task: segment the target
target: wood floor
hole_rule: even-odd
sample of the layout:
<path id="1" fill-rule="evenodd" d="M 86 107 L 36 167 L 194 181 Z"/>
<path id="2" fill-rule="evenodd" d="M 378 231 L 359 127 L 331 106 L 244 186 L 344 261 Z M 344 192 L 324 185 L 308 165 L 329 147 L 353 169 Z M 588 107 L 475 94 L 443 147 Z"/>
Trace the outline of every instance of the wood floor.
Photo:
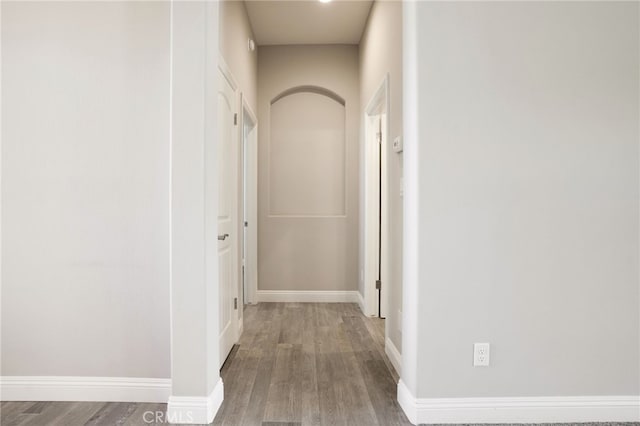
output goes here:
<path id="1" fill-rule="evenodd" d="M 214 421 L 215 425 L 274 426 L 282 425 L 410 425 L 396 401 L 397 375 L 384 353 L 384 320 L 363 317 L 356 304 L 262 303 L 246 307 L 244 317 L 244 333 L 221 370 L 225 389 L 225 399 Z M 168 424 L 151 421 L 156 413 L 164 414 L 167 404 L 54 402 L 3 402 L 0 407 L 0 424 L 4 426 L 31 425 L 35 426 L 56 425 L 133 425 Z"/>
<path id="2" fill-rule="evenodd" d="M 410 424 L 396 401 L 397 376 L 384 353 L 384 321 L 363 316 L 355 304 L 265 303 L 249 307 L 245 312 L 245 329 L 236 351 L 224 366 L 222 373 L 225 389 L 225 401 L 214 421 L 215 425 L 406 425 Z"/>

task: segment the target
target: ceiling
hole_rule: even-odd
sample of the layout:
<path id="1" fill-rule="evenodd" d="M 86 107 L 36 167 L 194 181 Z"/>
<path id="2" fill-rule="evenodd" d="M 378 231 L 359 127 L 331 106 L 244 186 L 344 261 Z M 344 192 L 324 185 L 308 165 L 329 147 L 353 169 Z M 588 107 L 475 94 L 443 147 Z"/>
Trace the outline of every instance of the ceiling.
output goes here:
<path id="1" fill-rule="evenodd" d="M 369 0 L 334 0 L 328 3 L 322 3 L 317 0 L 292 0 L 284 1 L 262 0 L 247 0 L 245 2 L 250 22 L 258 45 L 311 44 L 359 44 L 373 1 Z"/>

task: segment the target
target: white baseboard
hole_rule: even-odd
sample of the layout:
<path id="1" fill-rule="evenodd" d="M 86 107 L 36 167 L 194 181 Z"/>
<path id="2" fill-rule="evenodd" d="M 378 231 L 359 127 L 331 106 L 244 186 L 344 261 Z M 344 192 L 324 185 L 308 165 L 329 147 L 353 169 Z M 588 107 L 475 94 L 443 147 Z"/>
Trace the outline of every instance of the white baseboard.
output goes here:
<path id="1" fill-rule="evenodd" d="M 392 341 L 387 337 L 385 340 L 385 352 L 395 369 L 399 376 L 401 374 L 401 367 L 402 361 L 401 354 L 396 347 Z"/>
<path id="2" fill-rule="evenodd" d="M 409 421 L 414 425 L 418 425 L 418 415 L 417 400 L 410 391 L 404 383 L 402 379 L 400 379 L 397 388 L 397 399 L 399 404 L 405 413 Z"/>
<path id="3" fill-rule="evenodd" d="M 175 424 L 208 424 L 212 422 L 223 401 L 224 389 L 222 379 L 220 379 L 209 396 L 205 397 L 175 396 L 171 396 L 168 401 L 167 412 L 167 420 Z"/>
<path id="4" fill-rule="evenodd" d="M 363 295 L 358 291 L 355 293 L 357 293 L 356 298 L 357 296 L 357 302 L 362 313 L 366 316 L 365 303 Z"/>
<path id="5" fill-rule="evenodd" d="M 401 379 L 398 385 L 398 400 L 410 421 L 414 424 L 477 423 L 568 423 L 595 422 L 640 422 L 640 396 L 584 396 L 562 397 L 507 397 L 485 398 L 415 398 Z"/>
<path id="6" fill-rule="evenodd" d="M 0 381 L 0 401 L 94 401 L 117 402 L 138 402 L 165 403 L 171 392 L 171 379 L 145 378 L 95 377 L 59 376 L 1 376 Z"/>
<path id="7" fill-rule="evenodd" d="M 257 290 L 257 298 L 258 302 L 302 302 L 325 303 L 359 303 L 358 299 L 359 291 L 290 291 L 268 290 Z"/>

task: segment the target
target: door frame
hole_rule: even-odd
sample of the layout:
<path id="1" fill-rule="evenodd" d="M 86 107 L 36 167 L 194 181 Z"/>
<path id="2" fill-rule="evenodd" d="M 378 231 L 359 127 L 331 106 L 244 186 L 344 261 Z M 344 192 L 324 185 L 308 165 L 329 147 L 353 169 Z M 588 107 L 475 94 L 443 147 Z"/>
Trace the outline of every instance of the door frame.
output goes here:
<path id="1" fill-rule="evenodd" d="M 239 210 L 242 214 L 240 222 L 243 237 L 241 242 L 242 248 L 240 252 L 244 268 L 241 273 L 241 286 L 243 302 L 250 304 L 258 303 L 257 297 L 258 277 L 257 256 L 258 252 L 257 239 L 257 225 L 258 193 L 257 188 L 258 172 L 257 168 L 258 164 L 258 122 L 257 117 L 247 102 L 245 95 L 241 92 L 240 136 L 241 164 L 241 183 L 239 197 L 241 204 L 241 209 Z M 248 226 L 244 226 L 244 221 L 248 222 Z M 245 131 L 248 126 L 250 128 L 249 132 Z"/>
<path id="2" fill-rule="evenodd" d="M 380 306 L 381 316 L 385 317 L 389 314 L 388 310 L 389 262 L 390 257 L 388 251 L 389 244 L 388 213 L 388 175 L 389 115 L 390 106 L 389 87 L 389 77 L 388 72 L 370 100 L 364 112 L 365 148 L 364 181 L 364 272 L 363 280 L 365 311 L 365 315 L 372 316 L 378 316 L 378 292 L 375 286 L 378 275 L 378 261 L 380 265 L 380 278 L 382 282 L 382 290 Z M 377 140 L 377 130 L 374 123 L 379 117 L 381 121 L 381 139 L 382 149 L 380 150 Z M 382 219 L 380 224 L 380 212 Z M 381 194 L 381 203 L 379 198 Z"/>

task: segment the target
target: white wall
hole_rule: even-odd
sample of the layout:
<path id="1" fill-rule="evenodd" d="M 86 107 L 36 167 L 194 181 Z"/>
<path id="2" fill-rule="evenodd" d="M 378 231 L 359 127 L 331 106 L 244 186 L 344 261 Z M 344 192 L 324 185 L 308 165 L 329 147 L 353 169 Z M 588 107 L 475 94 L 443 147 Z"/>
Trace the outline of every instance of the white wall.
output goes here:
<path id="1" fill-rule="evenodd" d="M 639 185 L 638 146 L 639 40 L 637 3 L 590 2 L 524 3 L 420 3 L 415 4 L 417 67 L 417 144 L 415 151 L 418 177 L 417 276 L 418 316 L 417 397 L 636 395 L 640 393 L 639 349 L 638 202 Z M 472 368 L 472 343 L 491 342 L 491 367 Z"/>
<path id="2" fill-rule="evenodd" d="M 172 345 L 171 361 L 172 387 L 168 405 L 168 417 L 190 419 L 195 423 L 210 423 L 223 399 L 223 387 L 219 372 L 220 299 L 218 257 L 218 109 L 219 74 L 218 69 L 218 33 L 219 11 L 217 2 L 173 2 L 171 21 L 171 229 L 171 317 Z"/>
<path id="3" fill-rule="evenodd" d="M 389 75 L 389 90 L 390 96 L 389 127 L 390 143 L 397 135 L 402 137 L 402 3 L 398 1 L 376 1 L 372 7 L 360 45 L 360 94 L 361 116 L 364 116 L 366 107 L 387 74 Z M 389 283 L 383 283 L 383 291 L 389 291 L 387 322 L 388 337 L 399 351 L 402 346 L 401 322 L 398 313 L 402 308 L 402 234 L 403 230 L 401 185 L 403 154 L 396 154 L 389 143 L 387 147 L 388 199 L 389 247 L 390 262 L 389 267 Z M 364 268 L 363 216 L 361 218 L 360 271 Z M 364 146 L 364 127 L 361 127 L 361 150 Z M 364 283 L 360 279 L 359 292 L 364 295 Z M 364 156 L 364 150 L 361 151 L 361 160 Z"/>
<path id="4" fill-rule="evenodd" d="M 350 45 L 332 45 L 328 46 L 261 46 L 258 55 L 259 126 L 258 245 L 259 290 L 313 290 L 356 291 L 358 283 L 358 240 L 359 218 L 358 193 L 359 177 L 358 140 L 359 110 L 358 47 Z M 333 92 L 345 100 L 344 111 L 344 153 L 343 162 L 319 171 L 328 180 L 336 179 L 339 173 L 334 171 L 333 167 L 339 168 L 343 187 L 339 194 L 345 197 L 342 210 L 289 212 L 285 215 L 270 210 L 269 203 L 270 190 L 276 190 L 291 195 L 300 181 L 293 179 L 277 188 L 269 188 L 273 182 L 269 174 L 271 151 L 270 139 L 273 135 L 271 127 L 271 101 L 286 90 L 299 86 L 317 86 Z M 288 161 L 298 164 L 292 150 L 275 153 L 289 157 Z M 305 191 L 317 195 L 317 188 L 310 186 Z"/>
<path id="5" fill-rule="evenodd" d="M 2 3 L 2 195 L 2 375 L 111 376 L 170 378 L 169 290 L 169 3 Z"/>

